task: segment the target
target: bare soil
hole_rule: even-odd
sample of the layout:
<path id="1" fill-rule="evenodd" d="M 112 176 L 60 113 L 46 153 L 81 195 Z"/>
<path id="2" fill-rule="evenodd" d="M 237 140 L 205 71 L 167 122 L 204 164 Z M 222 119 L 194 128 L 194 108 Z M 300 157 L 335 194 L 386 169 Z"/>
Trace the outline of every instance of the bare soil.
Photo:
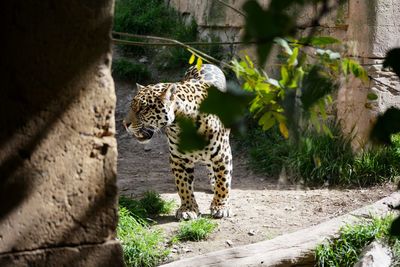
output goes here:
<path id="1" fill-rule="evenodd" d="M 374 202 L 388 195 L 396 189 L 392 183 L 368 188 L 350 189 L 310 189 L 254 173 L 249 169 L 246 156 L 239 153 L 237 148 L 238 144 L 232 144 L 234 163 L 231 202 L 234 217 L 218 220 L 219 227 L 206 241 L 181 243 L 173 247 L 170 260 L 175 260 L 226 248 L 252 243 L 272 238 L 317 224 Z M 168 152 L 168 147 L 165 136 L 160 133 L 155 137 L 151 144 L 144 146 L 136 142 L 123 128 L 121 123 L 133 93 L 133 85 L 122 82 L 116 82 L 117 104 L 116 117 L 118 149 L 118 183 L 120 194 L 136 198 L 141 196 L 145 191 L 152 190 L 158 192 L 166 200 L 175 200 L 179 206 L 179 199 L 169 167 Z M 195 172 L 195 195 L 201 210 L 202 214 L 209 214 L 209 207 L 212 197 L 205 167 L 198 165 Z M 169 237 L 175 234 L 179 224 L 172 214 L 155 218 L 158 223 L 156 227 L 162 228 Z"/>

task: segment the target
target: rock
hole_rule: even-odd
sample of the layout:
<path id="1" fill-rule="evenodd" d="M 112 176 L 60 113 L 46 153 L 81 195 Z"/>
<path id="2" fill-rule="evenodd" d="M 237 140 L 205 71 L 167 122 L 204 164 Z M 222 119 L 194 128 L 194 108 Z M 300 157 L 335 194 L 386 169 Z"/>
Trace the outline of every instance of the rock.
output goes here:
<path id="1" fill-rule="evenodd" d="M 362 253 L 361 252 L 361 257 L 359 261 L 353 266 L 355 267 L 389 267 L 391 264 L 391 252 L 389 248 L 385 245 L 383 245 L 379 242 L 378 241 L 374 241 L 366 247 L 364 249 Z"/>
<path id="2" fill-rule="evenodd" d="M 139 59 L 139 62 L 142 63 L 147 63 L 148 62 L 148 58 L 147 57 L 143 57 Z"/>
<path id="3" fill-rule="evenodd" d="M 186 253 L 194 251 L 193 250 L 189 248 L 184 248 L 183 251 Z"/>
<path id="4" fill-rule="evenodd" d="M 257 233 L 254 231 L 256 230 L 252 229 L 248 232 L 248 235 L 253 236 Z"/>
<path id="5" fill-rule="evenodd" d="M 226 242 L 230 247 L 233 246 L 233 242 L 230 240 L 226 240 Z"/>

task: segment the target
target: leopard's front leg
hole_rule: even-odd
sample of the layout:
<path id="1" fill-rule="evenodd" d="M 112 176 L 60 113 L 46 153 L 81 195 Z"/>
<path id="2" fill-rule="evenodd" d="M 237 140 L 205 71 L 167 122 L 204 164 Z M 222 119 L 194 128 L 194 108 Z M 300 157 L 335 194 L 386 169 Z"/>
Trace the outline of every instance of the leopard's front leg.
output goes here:
<path id="1" fill-rule="evenodd" d="M 217 218 L 228 217 L 232 215 L 229 204 L 230 190 L 231 186 L 232 170 L 232 159 L 231 150 L 229 145 L 229 141 L 222 145 L 224 149 L 221 149 L 222 152 L 217 155 L 212 159 L 212 163 L 213 171 L 215 176 L 214 195 L 210 208 L 212 217 Z"/>
<path id="2" fill-rule="evenodd" d="M 179 219 L 196 219 L 199 213 L 198 205 L 195 199 L 193 191 L 194 173 L 194 163 L 186 159 L 182 159 L 171 155 L 170 161 L 172 172 L 174 176 L 177 189 L 181 200 L 181 204 L 180 208 L 176 211 L 176 217 Z"/>

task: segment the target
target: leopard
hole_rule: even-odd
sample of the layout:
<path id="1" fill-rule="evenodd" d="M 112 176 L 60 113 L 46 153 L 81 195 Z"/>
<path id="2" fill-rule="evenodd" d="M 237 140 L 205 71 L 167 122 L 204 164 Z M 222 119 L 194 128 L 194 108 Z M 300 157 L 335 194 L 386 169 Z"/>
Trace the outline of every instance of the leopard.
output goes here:
<path id="1" fill-rule="evenodd" d="M 146 143 L 150 141 L 156 132 L 163 132 L 168 138 L 170 166 L 181 203 L 176 212 L 176 218 L 185 220 L 196 219 L 201 215 L 194 194 L 194 171 L 195 163 L 205 164 L 208 171 L 208 176 L 213 193 L 213 197 L 210 206 L 210 214 L 215 218 L 222 218 L 232 216 L 232 213 L 229 202 L 231 191 L 232 169 L 232 155 L 229 137 L 230 129 L 225 127 L 217 115 L 200 112 L 200 105 L 207 96 L 209 88 L 214 87 L 221 91 L 226 93 L 226 79 L 222 69 L 212 64 L 202 64 L 201 68 L 192 65 L 186 72 L 183 79 L 178 82 L 150 84 L 145 86 L 137 84 L 137 92 L 131 101 L 129 110 L 123 122 L 124 126 L 128 133 L 140 143 Z M 179 146 L 179 138 L 181 131 L 177 118 L 182 117 L 191 119 L 197 127 L 197 132 L 207 139 L 205 147 L 199 150 L 191 151 L 182 151 Z"/>

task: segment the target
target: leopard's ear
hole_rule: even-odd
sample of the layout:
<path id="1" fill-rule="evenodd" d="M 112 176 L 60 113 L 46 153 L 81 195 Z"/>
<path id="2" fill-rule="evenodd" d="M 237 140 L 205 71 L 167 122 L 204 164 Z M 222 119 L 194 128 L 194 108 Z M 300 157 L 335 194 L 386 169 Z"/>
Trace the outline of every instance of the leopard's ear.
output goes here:
<path id="1" fill-rule="evenodd" d="M 172 101 L 174 98 L 175 93 L 176 89 L 176 85 L 172 83 L 168 86 L 166 88 L 161 94 L 160 97 L 165 100 L 170 101 Z"/>
<path id="2" fill-rule="evenodd" d="M 137 91 L 139 91 L 145 88 L 146 87 L 141 85 L 137 83 L 136 82 Z"/>

